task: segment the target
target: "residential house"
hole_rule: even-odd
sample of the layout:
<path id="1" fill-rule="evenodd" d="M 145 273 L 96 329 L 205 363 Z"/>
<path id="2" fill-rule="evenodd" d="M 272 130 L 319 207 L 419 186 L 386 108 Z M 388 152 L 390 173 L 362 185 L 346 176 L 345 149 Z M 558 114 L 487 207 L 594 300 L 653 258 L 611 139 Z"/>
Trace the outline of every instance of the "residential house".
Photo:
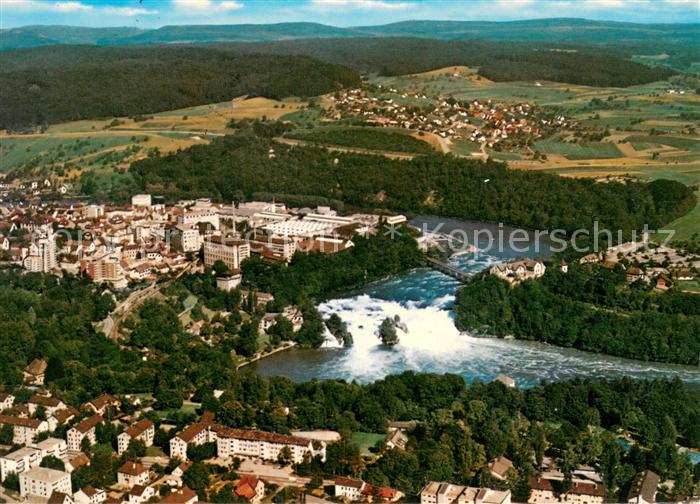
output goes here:
<path id="1" fill-rule="evenodd" d="M 195 504 L 199 500 L 196 492 L 195 492 L 185 485 L 184 487 L 172 492 L 161 500 L 159 504 Z"/>
<path id="2" fill-rule="evenodd" d="M 118 453 L 121 454 L 127 450 L 131 440 L 141 440 L 148 447 L 152 446 L 155 433 L 155 428 L 153 423 L 147 419 L 143 419 L 128 428 L 118 436 Z"/>
<path id="3" fill-rule="evenodd" d="M 543 504 L 557 501 L 576 504 L 603 504 L 605 497 L 605 488 L 604 484 L 590 481 L 574 480 L 569 491 L 557 498 L 552 483 L 559 480 L 542 477 L 534 477 L 529 479 L 529 484 L 531 489 L 528 504 Z"/>
<path id="4" fill-rule="evenodd" d="M 34 415 L 39 408 L 43 406 L 46 416 L 51 416 L 57 411 L 65 408 L 66 406 L 61 400 L 51 397 L 36 394 L 31 396 L 27 403 L 28 408 L 31 415 Z"/>
<path id="5" fill-rule="evenodd" d="M 101 489 L 97 489 L 90 485 L 88 485 L 74 494 L 74 498 L 75 504 L 99 504 L 107 500 L 107 494 L 105 490 Z"/>
<path id="6" fill-rule="evenodd" d="M 503 481 L 507 479 L 508 473 L 513 470 L 513 463 L 509 459 L 504 456 L 500 456 L 492 461 L 488 464 L 488 468 L 491 475 L 495 478 Z"/>
<path id="7" fill-rule="evenodd" d="M 94 415 L 84 419 L 72 427 L 67 433 L 68 450 L 79 451 L 84 438 L 87 439 L 90 445 L 96 444 L 96 426 L 103 422 L 103 417 L 99 415 Z"/>
<path id="8" fill-rule="evenodd" d="M 47 361 L 40 359 L 34 359 L 25 369 L 23 372 L 23 378 L 26 383 L 33 385 L 44 385 L 45 376 L 45 372 L 47 367 Z"/>
<path id="9" fill-rule="evenodd" d="M 400 429 L 396 429 L 389 432 L 386 442 L 386 448 L 391 449 L 397 448 L 405 451 L 408 442 L 408 438 L 406 434 Z"/>
<path id="10" fill-rule="evenodd" d="M 514 285 L 524 280 L 539 278 L 544 275 L 546 268 L 542 262 L 530 259 L 525 259 L 519 261 L 500 263 L 493 266 L 488 272 L 493 275 Z"/>
<path id="11" fill-rule="evenodd" d="M 251 251 L 250 245 L 247 241 L 214 236 L 205 240 L 204 245 L 204 263 L 208 266 L 213 266 L 217 261 L 221 261 L 231 270 L 236 270 L 240 269 L 241 262 L 250 257 Z"/>
<path id="12" fill-rule="evenodd" d="M 47 468 L 36 467 L 19 475 L 21 497 L 33 499 L 39 498 L 48 499 L 55 491 L 63 493 L 68 495 L 72 495 L 71 479 L 69 474 L 65 472 Z"/>
<path id="13" fill-rule="evenodd" d="M 238 497 L 243 498 L 254 504 L 258 504 L 263 499 L 265 492 L 265 486 L 263 481 L 254 476 L 244 475 L 240 479 L 236 485 L 234 492 Z"/>
<path id="14" fill-rule="evenodd" d="M 117 470 L 117 478 L 118 484 L 124 487 L 131 488 L 137 485 L 147 485 L 149 478 L 149 473 L 147 468 L 138 462 L 131 461 L 127 461 Z"/>
<path id="15" fill-rule="evenodd" d="M 334 480 L 334 494 L 336 498 L 345 499 L 353 502 L 360 501 L 363 495 L 363 491 L 369 486 L 363 480 L 344 477 L 336 477 Z"/>
<path id="16" fill-rule="evenodd" d="M 128 504 L 142 504 L 147 502 L 155 496 L 155 489 L 151 486 L 136 485 L 129 491 L 128 498 Z"/>
<path id="17" fill-rule="evenodd" d="M 121 401 L 113 396 L 106 394 L 104 394 L 82 405 L 82 410 L 91 410 L 95 413 L 99 415 L 104 415 L 110 406 L 111 407 L 117 409 L 121 406 Z"/>
<path id="18" fill-rule="evenodd" d="M 53 491 L 46 504 L 74 504 L 73 496 L 57 491 Z"/>
<path id="19" fill-rule="evenodd" d="M 71 473 L 78 468 L 86 465 L 90 466 L 90 460 L 85 453 L 80 452 L 77 456 L 71 457 L 65 465 L 67 472 Z"/>
<path id="20" fill-rule="evenodd" d="M 11 394 L 3 393 L 0 393 L 0 412 L 4 411 L 4 410 L 12 408 L 15 398 L 16 397 Z"/>
<path id="21" fill-rule="evenodd" d="M 639 474 L 630 492 L 628 499 L 628 504 L 651 504 L 656 502 L 656 497 L 657 491 L 660 481 L 660 477 L 655 473 L 649 470 L 646 470 Z"/>

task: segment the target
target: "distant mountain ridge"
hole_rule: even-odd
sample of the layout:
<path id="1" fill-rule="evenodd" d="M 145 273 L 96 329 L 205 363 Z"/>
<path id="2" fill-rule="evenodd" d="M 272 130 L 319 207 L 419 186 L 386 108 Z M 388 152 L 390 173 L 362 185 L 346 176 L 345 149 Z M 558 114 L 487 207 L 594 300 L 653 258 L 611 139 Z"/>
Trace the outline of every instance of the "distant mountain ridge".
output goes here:
<path id="1" fill-rule="evenodd" d="M 414 37 L 447 40 L 486 40 L 634 44 L 654 42 L 669 44 L 694 44 L 700 36 L 700 23 L 676 24 L 641 24 L 605 21 L 596 21 L 577 18 L 554 18 L 504 22 L 472 21 L 406 21 L 382 25 L 344 28 L 309 22 L 265 24 L 211 25 L 189 25 L 167 26 L 155 29 L 142 29 L 130 27 L 92 28 L 62 26 L 29 26 L 0 30 L 0 50 L 56 45 L 126 45 L 227 42 L 259 42 L 322 38 L 379 37 Z"/>

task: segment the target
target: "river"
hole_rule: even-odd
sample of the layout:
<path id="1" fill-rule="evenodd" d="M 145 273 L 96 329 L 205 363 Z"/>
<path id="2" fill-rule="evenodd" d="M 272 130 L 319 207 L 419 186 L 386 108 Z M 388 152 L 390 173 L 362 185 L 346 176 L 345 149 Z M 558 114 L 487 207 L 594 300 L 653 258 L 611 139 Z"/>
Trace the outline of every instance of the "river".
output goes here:
<path id="1" fill-rule="evenodd" d="M 322 303 L 318 308 L 325 318 L 335 312 L 346 322 L 355 342 L 351 348 L 341 348 L 331 336 L 322 349 L 313 350 L 295 349 L 273 355 L 248 367 L 247 371 L 273 376 L 285 376 L 297 381 L 316 379 L 340 379 L 368 382 L 407 370 L 422 372 L 451 373 L 461 375 L 467 381 L 490 381 L 500 374 L 509 375 L 522 387 L 532 386 L 542 380 L 562 380 L 577 377 L 603 378 L 625 376 L 634 378 L 676 377 L 694 386 L 700 386 L 700 369 L 695 367 L 636 361 L 552 346 L 536 342 L 477 337 L 458 331 L 454 325 L 450 308 L 459 285 L 456 280 L 430 269 L 421 269 L 372 284 L 361 291 Z M 451 264 L 469 272 L 478 272 L 500 261 L 518 256 L 547 256 L 550 250 L 545 242 L 538 251 L 515 251 L 510 247 L 476 255 L 470 254 L 452 259 Z M 382 348 L 376 334 L 377 327 L 385 317 L 396 315 L 406 324 L 407 332 L 399 331 L 400 343 L 391 349 Z M 447 231 L 457 228 L 466 231 L 489 228 L 496 234 L 498 227 L 475 223 L 449 220 L 442 230 Z M 412 221 L 417 226 L 427 223 L 434 228 L 437 219 L 423 216 Z"/>

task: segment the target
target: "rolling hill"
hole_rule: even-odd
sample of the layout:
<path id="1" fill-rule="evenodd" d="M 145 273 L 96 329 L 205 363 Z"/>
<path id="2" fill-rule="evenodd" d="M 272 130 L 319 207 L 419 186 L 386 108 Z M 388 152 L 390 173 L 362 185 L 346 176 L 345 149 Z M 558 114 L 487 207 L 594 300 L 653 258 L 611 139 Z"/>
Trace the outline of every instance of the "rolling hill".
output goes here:
<path id="1" fill-rule="evenodd" d="M 700 24 L 642 24 L 587 20 L 574 18 L 556 18 L 506 22 L 464 21 L 408 21 L 383 25 L 343 28 L 314 23 L 244 24 L 236 25 L 191 25 L 169 26 L 147 30 L 132 28 L 88 28 L 57 26 L 29 26 L 0 30 L 0 50 L 61 44 L 120 45 L 178 43 L 235 42 L 248 42 L 319 38 L 380 37 L 414 37 L 447 40 L 494 40 L 558 42 L 629 45 L 652 43 L 665 46 L 695 45 L 700 35 Z"/>

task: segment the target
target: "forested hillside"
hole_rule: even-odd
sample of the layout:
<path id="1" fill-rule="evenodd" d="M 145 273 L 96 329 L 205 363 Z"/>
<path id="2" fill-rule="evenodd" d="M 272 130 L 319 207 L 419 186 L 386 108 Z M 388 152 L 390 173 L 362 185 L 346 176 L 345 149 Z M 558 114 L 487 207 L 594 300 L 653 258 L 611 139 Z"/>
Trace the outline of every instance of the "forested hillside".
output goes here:
<path id="1" fill-rule="evenodd" d="M 37 125 L 73 120 L 142 114 L 228 100 L 243 94 L 254 94 L 274 98 L 293 96 L 313 96 L 361 83 L 358 74 L 347 68 L 301 56 L 239 55 L 208 48 L 166 47 L 137 48 L 77 47 L 52 47 L 0 53 L 0 128 L 19 129 Z"/>
<path id="2" fill-rule="evenodd" d="M 552 266 L 541 279 L 522 283 L 512 288 L 505 282 L 489 274 L 479 276 L 459 291 L 455 305 L 456 323 L 461 330 L 482 331 L 501 337 L 512 335 L 520 339 L 544 341 L 555 345 L 643 360 L 671 362 L 696 366 L 700 364 L 700 306 L 696 295 L 677 292 L 658 293 L 642 282 L 627 289 L 625 273 L 621 268 L 611 271 L 601 268 L 592 269 L 575 263 L 566 274 Z"/>
<path id="3" fill-rule="evenodd" d="M 400 75 L 422 72 L 449 66 L 462 65 L 485 68 L 480 73 L 486 77 L 501 81 L 522 80 L 556 80 L 570 83 L 597 86 L 627 86 L 660 80 L 675 74 L 670 69 L 658 67 L 653 68 L 626 60 L 624 52 L 615 49 L 565 44 L 554 45 L 539 43 L 471 41 L 447 41 L 416 38 L 357 39 L 327 40 L 316 39 L 246 44 L 220 44 L 222 49 L 238 53 L 303 54 L 325 61 L 343 64 L 365 73 L 379 73 L 385 75 Z M 553 51 L 563 48 L 567 51 Z"/>
<path id="4" fill-rule="evenodd" d="M 260 127 L 257 136 L 245 129 L 235 135 L 220 138 L 207 146 L 198 146 L 166 157 L 146 159 L 133 164 L 130 171 L 137 181 L 138 188 L 154 194 L 163 194 L 170 199 L 198 196 L 210 197 L 223 201 L 250 197 L 257 192 L 313 196 L 337 200 L 353 206 L 383 208 L 407 212 L 425 212 L 447 216 L 507 223 L 540 229 L 590 229 L 595 218 L 602 228 L 630 230 L 640 228 L 645 223 L 655 227 L 687 212 L 695 205 L 695 197 L 690 189 L 677 182 L 661 181 L 649 183 L 619 183 L 597 184 L 591 180 L 571 179 L 540 173 L 507 170 L 504 164 L 491 161 L 485 163 L 436 154 L 423 156 L 410 161 L 392 160 L 377 156 L 333 153 L 314 147 L 289 147 L 265 138 Z M 267 153 L 273 147 L 276 155 L 272 160 Z M 662 183 L 664 191 L 654 190 Z"/>

